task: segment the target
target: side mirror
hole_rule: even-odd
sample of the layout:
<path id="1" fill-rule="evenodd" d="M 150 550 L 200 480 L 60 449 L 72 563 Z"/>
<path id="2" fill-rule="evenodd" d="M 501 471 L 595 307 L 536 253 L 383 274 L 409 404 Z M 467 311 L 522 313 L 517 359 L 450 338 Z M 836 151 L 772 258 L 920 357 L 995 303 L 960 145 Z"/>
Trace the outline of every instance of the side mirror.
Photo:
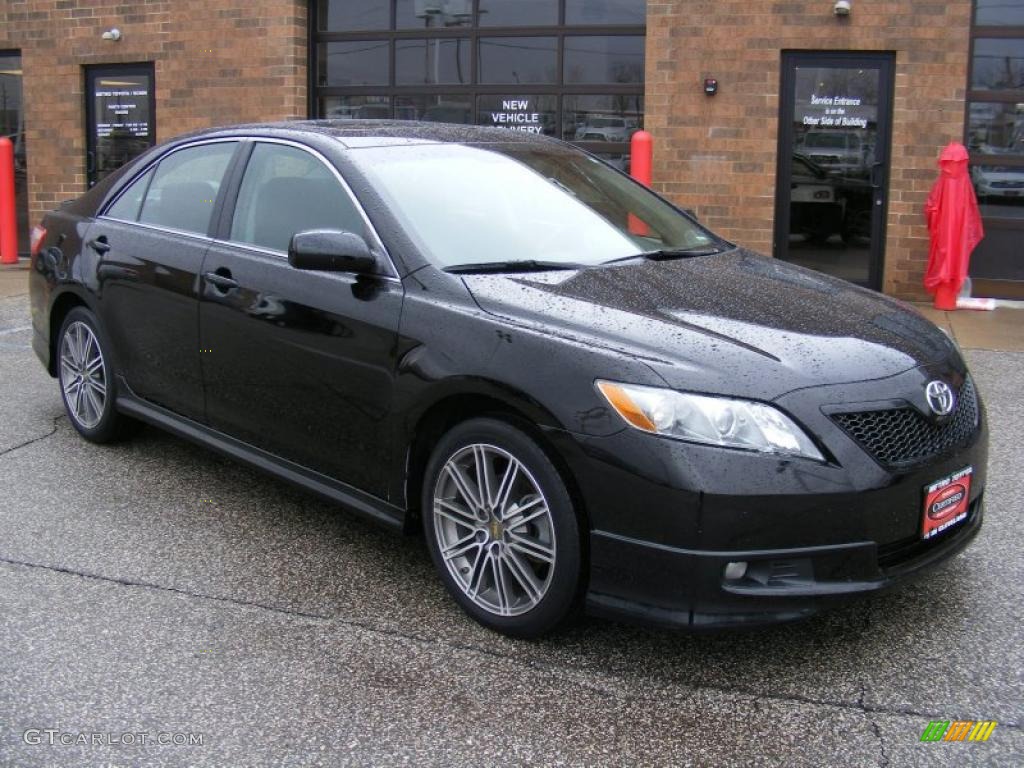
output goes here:
<path id="1" fill-rule="evenodd" d="M 310 230 L 296 233 L 291 238 L 288 251 L 288 261 L 295 269 L 343 272 L 362 274 L 374 273 L 377 261 L 363 238 L 354 233 L 336 230 Z"/>

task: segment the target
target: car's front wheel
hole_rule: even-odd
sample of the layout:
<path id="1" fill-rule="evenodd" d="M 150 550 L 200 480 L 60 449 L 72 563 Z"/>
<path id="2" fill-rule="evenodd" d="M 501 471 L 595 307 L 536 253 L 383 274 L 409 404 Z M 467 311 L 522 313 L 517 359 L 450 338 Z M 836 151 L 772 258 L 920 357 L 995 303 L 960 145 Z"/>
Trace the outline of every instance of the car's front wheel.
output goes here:
<path id="1" fill-rule="evenodd" d="M 89 441 L 100 443 L 108 442 L 124 435 L 129 425 L 128 419 L 116 412 L 113 376 L 105 337 L 94 314 L 84 307 L 76 307 L 67 314 L 60 329 L 56 347 L 58 376 L 62 397 L 68 417 L 76 430 Z"/>
<path id="2" fill-rule="evenodd" d="M 520 637 L 535 637 L 552 631 L 572 614 L 577 604 L 581 574 L 581 527 L 564 480 L 541 447 L 530 436 L 503 421 L 481 418 L 462 423 L 442 438 L 428 463 L 423 495 L 423 525 L 431 555 L 448 590 L 465 611 L 482 624 L 503 633 Z"/>

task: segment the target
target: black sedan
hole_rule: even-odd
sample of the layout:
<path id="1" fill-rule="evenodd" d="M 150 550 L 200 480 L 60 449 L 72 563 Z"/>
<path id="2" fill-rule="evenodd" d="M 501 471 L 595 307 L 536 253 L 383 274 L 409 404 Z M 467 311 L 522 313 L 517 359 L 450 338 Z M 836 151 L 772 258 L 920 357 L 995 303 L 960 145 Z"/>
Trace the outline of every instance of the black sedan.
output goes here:
<path id="1" fill-rule="evenodd" d="M 191 134 L 154 148 L 46 218 L 35 231 L 31 293 L 35 351 L 59 384 L 71 425 L 87 440 L 107 443 L 145 421 L 298 484 L 395 529 L 422 529 L 437 569 L 452 597 L 477 621 L 508 634 L 535 637 L 579 611 L 690 628 L 770 622 L 805 616 L 830 603 L 920 574 L 962 549 L 980 530 L 988 432 L 980 398 L 955 343 L 911 308 L 884 296 L 740 249 L 597 158 L 555 140 L 497 129 L 357 121 L 251 125 Z"/>

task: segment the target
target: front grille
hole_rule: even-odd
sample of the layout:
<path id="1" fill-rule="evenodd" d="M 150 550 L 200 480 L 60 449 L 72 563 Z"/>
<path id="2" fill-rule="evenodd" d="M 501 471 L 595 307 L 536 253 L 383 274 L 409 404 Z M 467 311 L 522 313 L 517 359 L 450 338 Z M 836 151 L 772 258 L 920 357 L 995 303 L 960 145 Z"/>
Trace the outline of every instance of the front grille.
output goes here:
<path id="1" fill-rule="evenodd" d="M 910 406 L 883 410 L 832 414 L 832 419 L 879 463 L 887 467 L 902 467 L 922 462 L 966 444 L 977 429 L 979 418 L 977 397 L 971 380 L 968 376 L 961 388 L 957 400 L 957 407 L 953 416 L 943 423 L 933 423 Z"/>

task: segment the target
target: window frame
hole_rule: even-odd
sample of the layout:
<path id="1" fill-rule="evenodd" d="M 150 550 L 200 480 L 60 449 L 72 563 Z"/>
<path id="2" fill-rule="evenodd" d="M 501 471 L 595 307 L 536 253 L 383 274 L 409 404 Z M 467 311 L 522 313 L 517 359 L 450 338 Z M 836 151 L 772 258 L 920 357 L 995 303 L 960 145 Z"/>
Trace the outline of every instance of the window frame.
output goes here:
<path id="1" fill-rule="evenodd" d="M 970 108 L 972 104 L 983 103 L 1014 104 L 1024 103 L 1024 89 L 975 89 L 971 87 L 973 83 L 976 41 L 987 38 L 1016 39 L 1024 43 L 1024 25 L 982 26 L 976 24 L 977 4 L 973 3 L 967 78 L 967 86 L 965 96 L 964 127 L 963 132 L 964 142 L 968 144 L 970 129 Z M 969 154 L 969 166 L 999 165 L 1024 168 L 1024 153 L 1018 156 L 1008 155 L 993 156 L 974 151 L 968 146 Z M 1024 220 L 1019 220 L 1019 228 L 1024 230 Z M 1013 221 L 1008 218 L 1001 221 Z"/>
<path id="2" fill-rule="evenodd" d="M 473 0 L 471 23 L 465 26 L 404 29 L 396 29 L 396 1 L 388 0 L 391 26 L 386 30 L 335 32 L 319 32 L 318 3 L 314 0 L 309 5 L 308 115 L 313 119 L 320 119 L 320 97 L 380 96 L 387 97 L 391 115 L 395 115 L 396 99 L 405 96 L 463 96 L 469 99 L 475 119 L 480 96 L 507 96 L 515 90 L 534 96 L 552 96 L 556 97 L 555 118 L 560 137 L 564 120 L 563 96 L 619 96 L 644 97 L 645 82 L 625 84 L 565 83 L 565 38 L 605 36 L 638 36 L 643 38 L 646 51 L 647 24 L 566 25 L 566 0 L 558 0 L 557 24 L 551 25 L 521 26 L 480 26 L 480 0 Z M 556 37 L 556 82 L 549 84 L 523 83 L 520 88 L 513 84 L 480 84 L 479 57 L 479 39 L 495 37 Z M 462 38 L 469 47 L 469 82 L 465 84 L 396 85 L 395 41 L 409 39 Z M 389 71 L 386 85 L 368 86 L 319 86 L 318 81 L 318 44 L 335 41 L 387 41 L 389 45 Z M 595 154 L 629 154 L 628 142 L 566 140 Z M 638 128 L 643 126 L 643 112 Z"/>
<path id="3" fill-rule="evenodd" d="M 1016 155 L 995 155 L 981 153 L 970 148 L 971 106 L 975 104 L 989 104 L 1010 105 L 1024 103 L 1024 88 L 1012 89 L 973 89 L 976 40 L 985 38 L 1015 39 L 1024 44 L 1024 25 L 981 25 L 977 24 L 978 4 L 972 0 L 972 6 L 967 74 L 965 89 L 962 139 L 969 152 L 969 172 L 973 178 L 973 168 L 996 165 L 1014 168 L 1024 172 L 1024 153 Z M 977 290 L 983 295 L 989 295 L 989 290 L 1005 298 L 1021 298 L 1024 282 L 995 274 L 984 277 L 973 276 Z M 981 207 L 982 222 L 988 234 L 1009 233 L 1012 238 L 1024 233 L 1024 216 L 1016 217 L 987 210 Z M 994 257 L 994 251 L 988 255 Z"/>

